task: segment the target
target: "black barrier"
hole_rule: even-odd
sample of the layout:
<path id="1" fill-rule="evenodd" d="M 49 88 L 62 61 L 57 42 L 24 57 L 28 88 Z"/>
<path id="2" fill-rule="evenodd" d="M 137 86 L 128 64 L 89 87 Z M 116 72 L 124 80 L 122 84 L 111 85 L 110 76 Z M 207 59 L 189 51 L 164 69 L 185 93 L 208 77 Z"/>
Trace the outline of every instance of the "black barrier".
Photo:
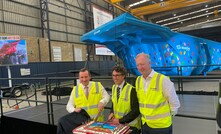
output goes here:
<path id="1" fill-rule="evenodd" d="M 221 81 L 219 81 L 219 91 L 218 98 L 217 109 L 216 118 L 218 126 L 221 128 Z M 218 129 L 218 134 L 221 134 L 221 131 L 219 130 Z"/>
<path id="2" fill-rule="evenodd" d="M 36 122 L 24 120 L 22 119 L 15 118 L 4 116 L 2 116 L 1 119 L 0 130 L 1 134 L 56 134 L 57 128 L 58 127 L 54 125 L 50 125 Z M 25 130 L 24 128 L 25 126 Z"/>

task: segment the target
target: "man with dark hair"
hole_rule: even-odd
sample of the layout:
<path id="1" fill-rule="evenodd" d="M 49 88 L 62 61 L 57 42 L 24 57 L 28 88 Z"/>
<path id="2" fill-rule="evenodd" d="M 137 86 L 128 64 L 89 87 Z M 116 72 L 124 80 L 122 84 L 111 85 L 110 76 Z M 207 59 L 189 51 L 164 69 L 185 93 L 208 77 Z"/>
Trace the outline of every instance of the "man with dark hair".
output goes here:
<path id="1" fill-rule="evenodd" d="M 59 120 L 57 134 L 72 134 L 72 130 L 77 126 L 81 124 L 81 121 L 80 124 L 76 123 L 76 119 L 82 111 L 83 111 L 85 115 L 85 110 L 88 115 L 89 115 L 91 119 L 94 119 L 99 112 L 101 113 L 97 120 L 98 121 L 104 121 L 104 117 L 103 110 L 104 106 L 109 102 L 110 97 L 106 90 L 105 89 L 101 84 L 100 82 L 96 82 L 90 81 L 91 77 L 90 73 L 87 69 L 83 68 L 84 69 L 81 69 L 79 73 L 79 77 L 80 83 L 73 87 L 68 103 L 66 107 L 67 111 L 71 114 L 69 114 L 63 117 Z"/>
<path id="2" fill-rule="evenodd" d="M 136 92 L 134 87 L 125 81 L 126 76 L 126 72 L 125 68 L 119 66 L 115 66 L 112 70 L 112 78 L 115 84 L 112 87 L 112 107 L 111 112 L 108 118 L 112 123 L 117 124 L 127 124 L 129 123 L 131 131 L 132 129 L 132 134 L 139 134 L 140 126 L 141 128 L 141 123 L 139 114 L 139 106 L 137 97 Z"/>

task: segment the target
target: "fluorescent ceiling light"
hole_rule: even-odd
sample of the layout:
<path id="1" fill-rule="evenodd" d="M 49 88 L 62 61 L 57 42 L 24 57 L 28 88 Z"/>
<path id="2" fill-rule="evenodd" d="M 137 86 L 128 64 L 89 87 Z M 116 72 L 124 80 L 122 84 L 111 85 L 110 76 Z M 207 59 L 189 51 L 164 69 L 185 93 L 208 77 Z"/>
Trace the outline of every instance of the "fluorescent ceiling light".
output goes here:
<path id="1" fill-rule="evenodd" d="M 210 22 L 213 22 L 221 20 L 221 18 L 217 18 L 217 19 L 208 20 L 203 22 L 196 23 L 191 25 L 185 26 L 188 27 L 197 26 L 198 25 Z M 176 31 L 180 28 L 172 28 L 174 29 L 170 29 L 173 31 Z M 200 28 L 206 28 L 211 26 L 203 26 Z"/>
<path id="2" fill-rule="evenodd" d="M 204 12 L 202 11 L 207 11 L 207 10 L 216 8 L 221 7 L 221 5 L 217 5 L 212 7 L 202 9 L 197 11 L 192 12 L 180 15 L 175 16 L 167 19 L 161 20 L 156 22 L 157 24 L 160 23 L 175 19 L 186 16 L 196 14 L 194 13 Z"/>
<path id="3" fill-rule="evenodd" d="M 199 18 L 205 16 L 210 15 L 215 13 L 212 12 L 210 12 L 206 14 L 203 14 L 191 17 L 187 18 L 181 20 L 181 19 L 177 21 L 175 21 L 168 23 L 163 24 L 163 26 L 166 26 L 178 23 L 186 21 L 193 19 Z M 221 10 L 217 11 L 220 12 L 221 12 Z"/>
<path id="4" fill-rule="evenodd" d="M 131 4 L 128 6 L 130 8 L 137 5 L 150 1 L 151 0 L 141 0 L 141 1 Z"/>

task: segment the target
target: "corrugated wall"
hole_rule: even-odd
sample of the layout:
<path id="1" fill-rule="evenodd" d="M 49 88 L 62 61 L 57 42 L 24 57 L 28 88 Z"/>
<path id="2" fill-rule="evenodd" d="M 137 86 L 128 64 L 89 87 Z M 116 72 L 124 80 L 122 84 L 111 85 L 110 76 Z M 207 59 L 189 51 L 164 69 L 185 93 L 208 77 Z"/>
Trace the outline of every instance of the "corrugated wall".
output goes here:
<path id="1" fill-rule="evenodd" d="M 49 47 L 46 41 L 43 48 L 41 45 L 39 50 L 35 47 L 40 45 L 35 41 L 42 37 L 41 22 L 40 4 L 40 0 L 0 0 L 0 35 L 20 35 L 22 39 L 27 39 L 27 48 L 30 53 L 29 55 L 29 62 L 45 62 L 49 61 Z M 74 50 L 75 46 L 81 48 L 83 60 L 85 60 L 85 55 L 90 51 L 90 47 L 86 48 L 80 41 L 80 37 L 87 31 L 85 25 L 90 25 L 85 23 L 85 15 L 90 15 L 89 18 L 93 17 L 92 13 L 86 14 L 85 6 L 84 5 L 87 1 L 87 11 L 91 10 L 90 9 L 90 4 L 92 5 L 94 4 L 104 10 L 108 10 L 108 4 L 101 0 L 48 0 L 49 14 L 50 35 L 51 43 L 51 47 L 61 42 L 68 45 L 71 43 L 73 50 L 69 49 L 67 53 L 72 52 L 73 58 L 65 56 L 64 55 L 65 59 L 62 58 L 62 61 L 74 61 Z M 95 60 L 112 59 L 112 56 L 94 56 L 94 49 L 95 48 L 91 47 L 92 51 L 91 52 L 90 57 L 96 57 L 90 60 Z M 22 37 L 28 37 L 33 37 L 37 39 L 30 40 Z M 44 34 L 44 38 L 47 38 L 47 34 L 45 29 Z M 45 27 L 47 24 L 45 21 Z M 83 47 L 79 47 L 80 44 Z M 115 9 L 117 13 L 118 11 Z M 46 19 L 46 17 L 43 18 Z M 41 54 L 44 53 L 44 55 Z"/>
<path id="2" fill-rule="evenodd" d="M 37 7 L 39 4 L 37 0 L 32 0 L 32 5 L 36 5 L 34 6 L 30 6 L 30 1 L 24 1 L 24 3 L 23 4 L 20 0 L 18 4 L 16 1 L 2 0 L 1 5 L 2 3 L 2 10 L 3 8 L 2 15 L 5 16 L 1 19 L 6 23 L 4 23 L 4 27 L 5 31 L 0 31 L 10 34 L 21 35 L 30 36 L 34 36 L 39 37 L 40 35 L 40 13 L 38 8 Z"/>
<path id="3" fill-rule="evenodd" d="M 51 36 L 51 40 L 80 43 L 80 38 L 85 32 L 85 17 L 84 0 L 66 0 L 62 1 L 56 0 L 48 0 L 49 18 L 49 23 L 51 31 L 50 30 Z M 41 33 L 40 6 L 40 0 L 0 0 L 0 33 L 3 33 L 19 35 L 37 37 L 42 37 Z M 104 8 L 108 9 L 108 4 L 101 0 L 91 0 L 91 4 L 99 5 Z M 45 21 L 45 26 L 47 26 L 46 23 Z M 47 36 L 47 34 L 44 35 Z"/>
<path id="4" fill-rule="evenodd" d="M 15 0 L 11 1 L 7 0 L 2 0 L 0 3 L 0 18 L 1 22 L 0 23 L 0 32 L 3 33 L 13 34 L 20 35 L 37 37 L 41 37 L 41 30 L 40 9 L 40 5 L 39 0 Z M 84 12 L 83 7 L 81 7 L 84 3 L 80 0 L 79 1 L 75 0 L 66 0 L 65 3 L 62 1 L 53 0 L 49 0 L 48 8 L 49 10 L 49 24 L 51 31 L 50 30 L 51 36 L 51 40 L 74 42 L 80 42 L 80 36 L 85 33 L 84 23 Z M 2 25 L 5 21 L 4 26 Z M 47 27 L 46 23 L 45 24 Z"/>

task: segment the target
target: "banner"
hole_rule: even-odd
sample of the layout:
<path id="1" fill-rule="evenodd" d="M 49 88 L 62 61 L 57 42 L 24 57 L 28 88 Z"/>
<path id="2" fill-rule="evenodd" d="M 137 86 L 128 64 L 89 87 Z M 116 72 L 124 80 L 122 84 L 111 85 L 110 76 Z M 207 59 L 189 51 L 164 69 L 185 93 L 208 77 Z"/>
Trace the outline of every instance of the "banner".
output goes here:
<path id="1" fill-rule="evenodd" d="M 20 37 L 18 36 L 0 36 L 0 65 L 15 65 L 24 64 L 28 64 L 27 51 L 26 44 L 26 40 L 20 40 Z"/>
<path id="2" fill-rule="evenodd" d="M 94 25 L 94 29 L 112 20 L 113 19 L 113 15 L 107 12 L 103 11 L 102 10 L 97 8 L 98 7 L 93 6 L 93 11 Z M 109 49 L 105 46 L 96 44 L 95 47 L 96 45 L 96 55 L 114 55 L 114 53 Z"/>

